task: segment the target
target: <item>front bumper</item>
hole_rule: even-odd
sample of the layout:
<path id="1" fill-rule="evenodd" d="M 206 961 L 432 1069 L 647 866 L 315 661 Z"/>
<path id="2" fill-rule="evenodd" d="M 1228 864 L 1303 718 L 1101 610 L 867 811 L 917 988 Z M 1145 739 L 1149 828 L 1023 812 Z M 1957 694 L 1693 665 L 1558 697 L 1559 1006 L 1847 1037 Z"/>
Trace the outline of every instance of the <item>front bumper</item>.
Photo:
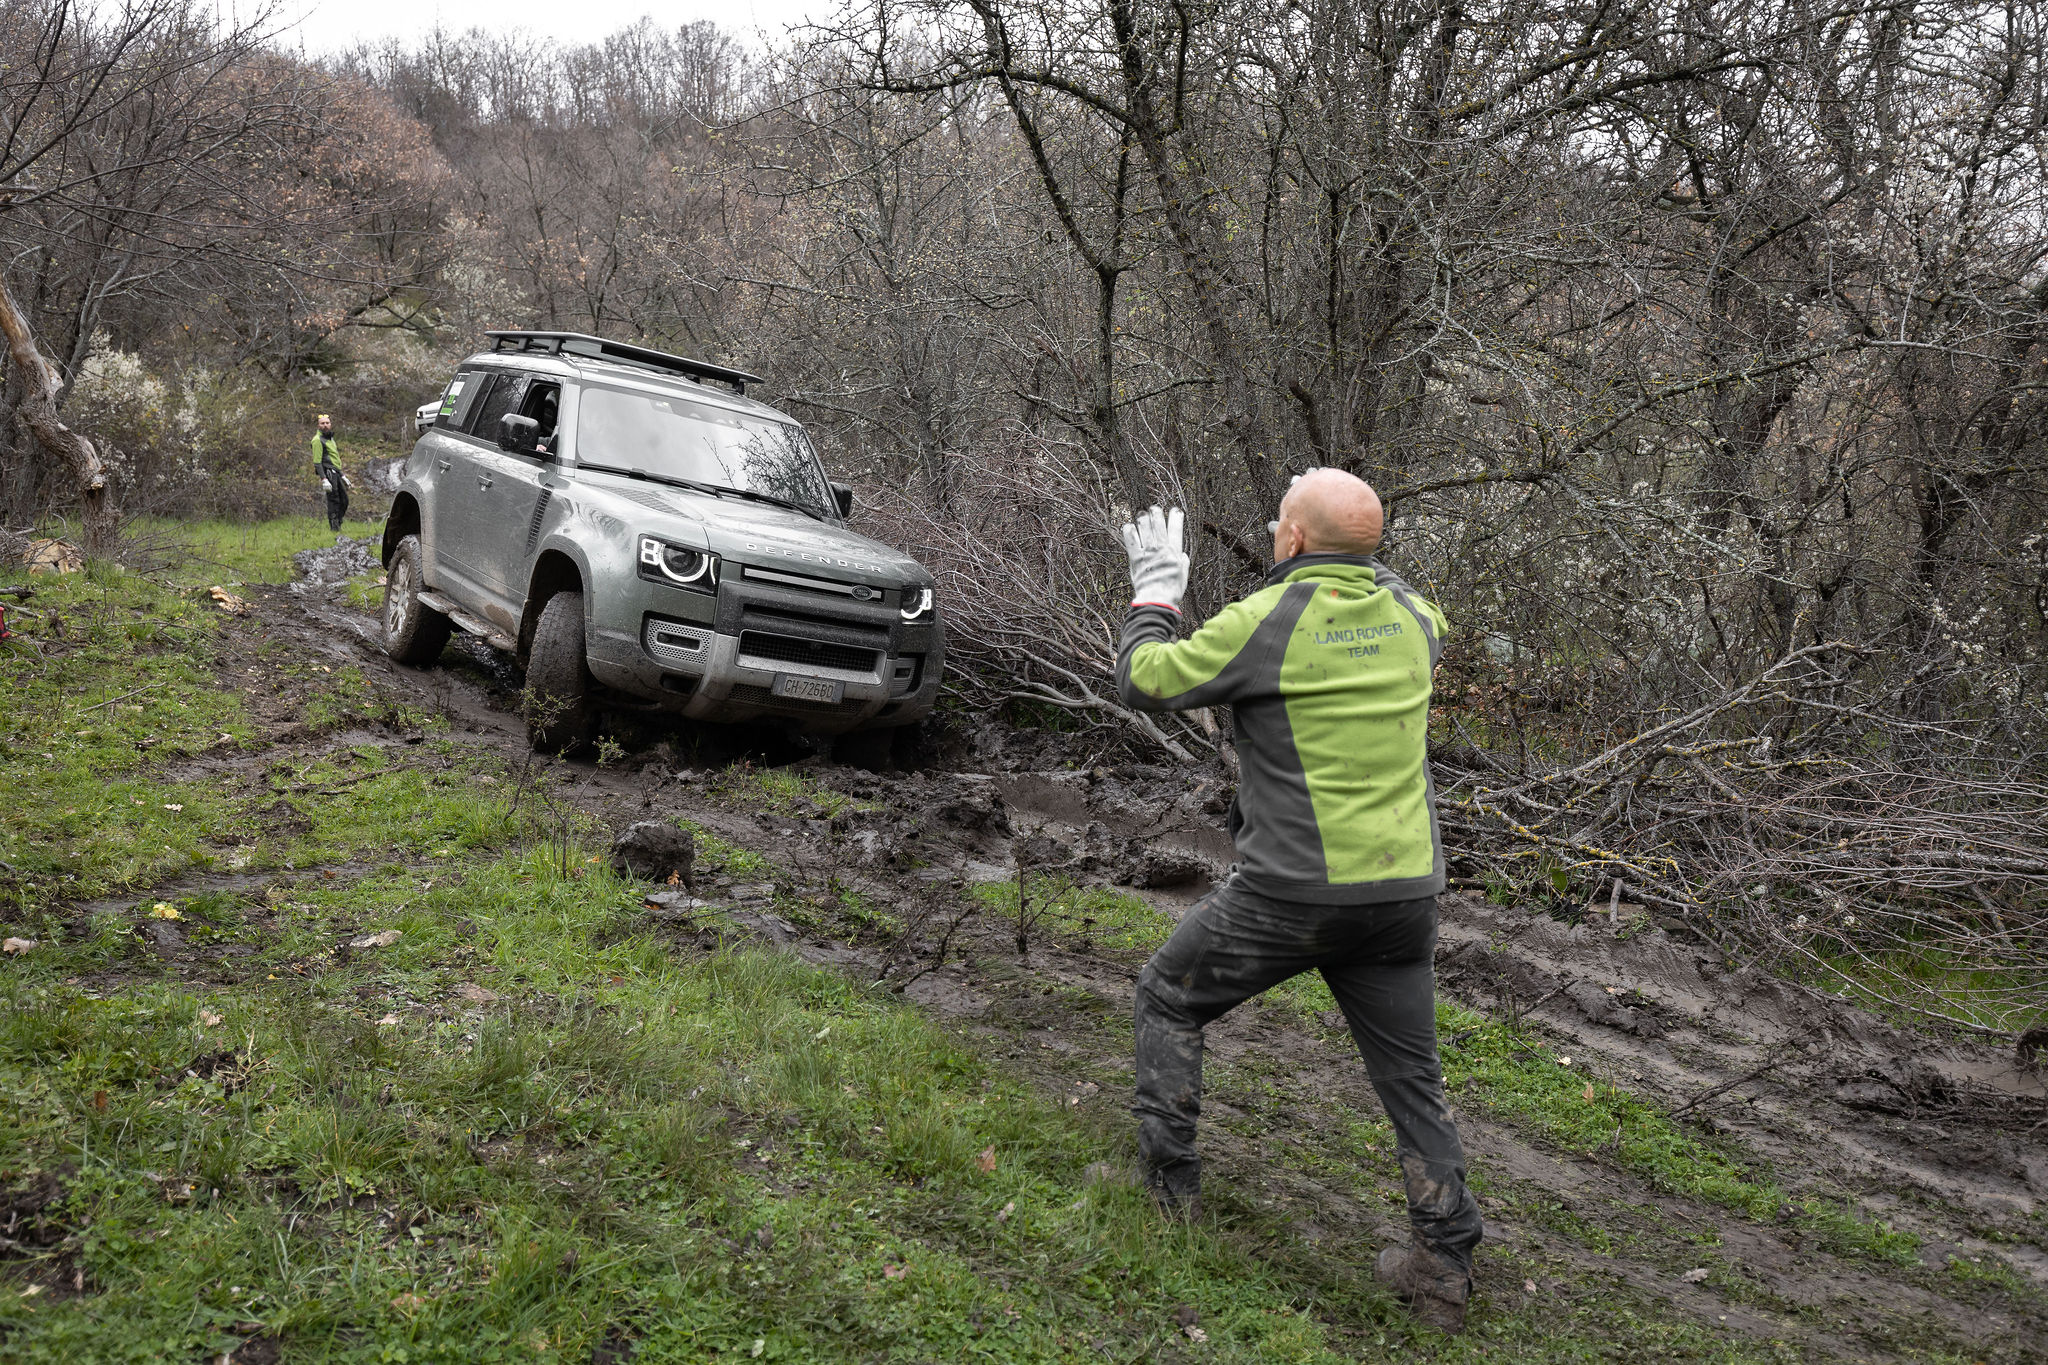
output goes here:
<path id="1" fill-rule="evenodd" d="M 903 725 L 925 718 L 935 705 L 943 671 L 943 626 L 935 620 L 911 626 L 902 622 L 894 605 L 868 604 L 746 579 L 741 566 L 733 565 L 715 595 L 634 579 L 595 607 L 589 625 L 586 649 L 592 674 L 606 685 L 690 718 L 719 722 L 774 719 L 817 734 Z M 795 688 L 830 692 L 834 701 L 779 695 L 778 679 L 795 680 Z"/>

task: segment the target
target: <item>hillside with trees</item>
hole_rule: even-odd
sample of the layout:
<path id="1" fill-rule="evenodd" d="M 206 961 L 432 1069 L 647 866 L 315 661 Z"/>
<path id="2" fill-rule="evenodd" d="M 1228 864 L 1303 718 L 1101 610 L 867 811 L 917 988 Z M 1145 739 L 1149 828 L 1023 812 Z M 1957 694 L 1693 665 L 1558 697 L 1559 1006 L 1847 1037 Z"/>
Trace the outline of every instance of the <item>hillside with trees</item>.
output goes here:
<path id="1" fill-rule="evenodd" d="M 1391 550 L 1455 620 L 1437 755 L 1467 879 L 1583 902 L 1627 896 L 1733 934 L 1837 988 L 1905 956 L 1955 955 L 1956 973 L 1889 972 L 1903 1005 L 1991 1029 L 2042 988 L 2048 591 L 2048 250 L 2040 8 L 1960 5 L 1828 12 L 1772 2 L 1668 13 L 1658 7 L 1181 7 L 888 3 L 757 51 L 702 21 L 671 32 L 647 21 L 580 49 L 480 31 L 363 49 L 311 66 L 174 0 L 115 8 L 11 7 L 0 186 L 14 352 L 0 419 L 0 503 L 10 526 L 69 515 L 101 546 L 123 514 L 276 511 L 303 495 L 297 438 L 310 410 L 330 408 L 378 454 L 403 453 L 410 411 L 490 326 L 546 326 L 638 339 L 758 370 L 861 492 L 862 513 L 940 568 L 956 625 L 961 698 L 1181 758 L 1215 754 L 1215 728 L 1126 714 L 1106 686 L 1121 592 L 1117 510 L 1164 498 L 1191 508 L 1199 613 L 1256 581 L 1263 524 L 1290 473 L 1328 463 L 1368 476 L 1392 505 Z"/>
<path id="2" fill-rule="evenodd" d="M 235 23 L 190 0 L 21 0 L 0 11 L 0 555 L 14 563 L 35 537 L 71 538 L 98 561 L 148 561 L 168 520 L 259 520 L 311 509 L 310 416 L 330 411 L 364 477 L 411 448 L 413 413 L 494 327 L 552 328 L 634 341 L 763 374 L 762 396 L 805 421 L 863 527 L 935 569 L 951 637 L 942 749 L 957 770 L 1005 753 L 1043 769 L 1154 764 L 1226 788 L 1235 771 L 1226 718 L 1131 713 L 1112 678 L 1128 583 L 1118 524 L 1154 501 L 1187 507 L 1197 621 L 1260 582 L 1275 504 L 1295 473 L 1335 465 L 1369 479 L 1388 504 L 1387 557 L 1451 619 L 1430 736 L 1454 888 L 1570 924 L 1618 923 L 1622 908 L 1789 990 L 2032 1063 L 2048 1049 L 2048 4 L 1585 0 L 1310 0 L 1283 6 L 1227 0 L 873 0 L 762 46 L 706 23 L 641 22 L 580 47 L 478 29 L 312 57 L 287 49 L 272 15 Z"/>

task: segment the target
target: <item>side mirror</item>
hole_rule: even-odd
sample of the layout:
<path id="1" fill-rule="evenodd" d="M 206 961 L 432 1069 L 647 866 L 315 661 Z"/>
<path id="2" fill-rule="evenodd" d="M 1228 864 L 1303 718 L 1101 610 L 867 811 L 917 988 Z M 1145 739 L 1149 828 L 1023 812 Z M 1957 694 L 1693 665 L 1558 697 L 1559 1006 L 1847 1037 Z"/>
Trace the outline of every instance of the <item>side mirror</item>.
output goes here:
<path id="1" fill-rule="evenodd" d="M 831 481 L 830 486 L 838 512 L 842 519 L 850 518 L 853 506 L 854 490 L 850 485 Z"/>
<path id="2" fill-rule="evenodd" d="M 534 418 L 508 412 L 500 417 L 500 432 L 498 443 L 502 450 L 533 454 L 538 443 L 538 422 Z"/>

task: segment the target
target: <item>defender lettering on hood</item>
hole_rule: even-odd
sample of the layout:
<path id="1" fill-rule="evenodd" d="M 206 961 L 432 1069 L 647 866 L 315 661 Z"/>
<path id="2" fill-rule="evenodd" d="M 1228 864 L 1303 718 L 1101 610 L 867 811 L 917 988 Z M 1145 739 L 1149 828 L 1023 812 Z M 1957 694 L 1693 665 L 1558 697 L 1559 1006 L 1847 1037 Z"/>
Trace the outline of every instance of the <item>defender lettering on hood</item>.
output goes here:
<path id="1" fill-rule="evenodd" d="M 875 574 L 884 572 L 882 566 L 873 563 L 791 549 L 784 546 L 768 543 L 749 541 L 743 547 L 746 551 L 778 556 L 824 567 L 844 568 Z"/>

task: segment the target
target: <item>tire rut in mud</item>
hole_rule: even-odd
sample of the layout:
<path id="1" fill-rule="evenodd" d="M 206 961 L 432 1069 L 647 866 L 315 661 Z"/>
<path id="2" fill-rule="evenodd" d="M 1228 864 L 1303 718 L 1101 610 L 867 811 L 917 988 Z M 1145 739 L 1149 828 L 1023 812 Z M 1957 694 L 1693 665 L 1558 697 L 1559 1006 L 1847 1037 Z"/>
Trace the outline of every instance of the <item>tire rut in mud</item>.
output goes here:
<path id="1" fill-rule="evenodd" d="M 1489 1182 L 1489 1238 L 1519 1262 L 1628 1285 L 1724 1331 L 1793 1344 L 1803 1356 L 1869 1360 L 1949 1349 L 2017 1361 L 2048 1334 L 2042 1212 L 2048 1193 L 2048 1107 L 2039 1081 L 1989 1048 L 1900 1030 L 1855 1007 L 1813 998 L 1650 925 L 1621 935 L 1455 894 L 1444 898 L 1439 963 L 1442 990 L 1472 1007 L 1517 1015 L 1637 1094 L 1745 1151 L 1790 1192 L 1844 1195 L 1923 1239 L 1923 1266 L 1901 1267 L 1831 1255 L 1796 1228 L 1769 1226 L 1659 1191 L 1611 1162 L 1559 1150 L 1507 1123 L 1464 1114 L 1469 1152 Z M 1217 819 L 1219 782 L 1148 768 L 1003 771 L 1000 753 L 974 756 L 986 770 L 879 776 L 806 763 L 808 774 L 883 808 L 840 821 L 735 809 L 664 745 L 638 769 L 556 766 L 563 793 L 615 829 L 656 809 L 764 854 L 803 883 L 833 879 L 892 905 L 1005 874 L 1022 827 L 1054 840 L 1086 877 L 1124 882 L 1170 916 L 1189 903 L 1230 856 Z M 1211 1025 L 1210 1054 L 1220 1069 L 1253 1072 L 1286 1096 L 1278 1112 L 1243 1087 L 1217 1085 L 1204 1129 L 1212 1173 L 1240 1199 L 1292 1209 L 1305 1240 L 1395 1237 L 1403 1222 L 1389 1168 L 1374 1175 L 1379 1204 L 1279 1152 L 1377 1104 L 1346 1038 L 1257 1003 Z M 1127 1006 L 1140 957 L 1043 940 L 1020 962 L 1005 926 L 973 921 L 953 934 L 946 963 L 916 975 L 904 997 L 958 1021 L 1014 1067 L 1115 1124 L 1129 1097 Z M 446 716 L 468 742 L 525 760 L 515 678 L 450 650 L 450 666 L 422 672 L 393 664 L 375 648 L 373 620 L 347 606 L 315 559 L 315 579 L 253 597 L 267 630 L 359 667 L 379 691 Z M 763 911 L 740 916 L 763 941 L 873 979 L 894 949 L 859 936 L 815 938 Z M 1958 1291 L 1940 1274 L 1948 1256 L 1990 1253 L 2006 1258 L 2035 1288 L 1999 1297 Z M 1523 1276 L 1490 1284 L 1482 1261 L 1482 1294 L 1523 1295 Z M 1718 1273 L 1704 1282 L 1684 1276 L 1710 1243 Z M 1533 1273 L 1537 1294 L 1567 1291 Z"/>

